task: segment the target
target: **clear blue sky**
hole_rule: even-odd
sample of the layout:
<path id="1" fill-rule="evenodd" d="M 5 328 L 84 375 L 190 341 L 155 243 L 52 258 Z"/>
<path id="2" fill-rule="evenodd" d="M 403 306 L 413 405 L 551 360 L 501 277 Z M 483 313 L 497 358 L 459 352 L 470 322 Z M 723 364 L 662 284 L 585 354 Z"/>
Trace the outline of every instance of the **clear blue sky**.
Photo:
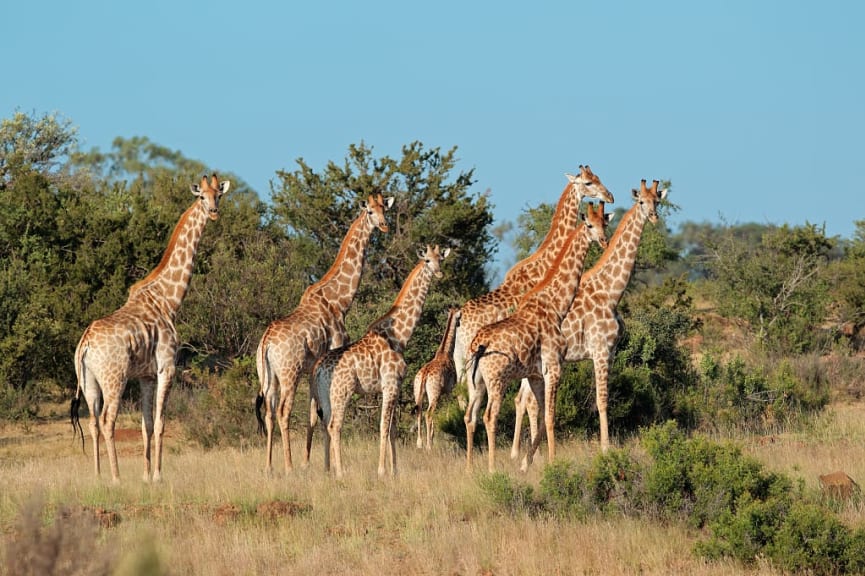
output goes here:
<path id="1" fill-rule="evenodd" d="M 294 170 L 301 156 L 316 170 L 344 158 L 350 144 L 363 141 L 379 155 L 399 156 L 401 146 L 419 139 L 427 148 L 457 146 L 461 169 L 475 168 L 475 192 L 490 189 L 497 219 L 514 221 L 526 207 L 556 201 L 566 181 L 563 174 L 589 163 L 622 205 L 630 206 L 629 191 L 643 178 L 672 180 L 670 199 L 682 208 L 670 222 L 692 221 L 826 224 L 828 234 L 851 237 L 855 220 L 865 219 L 865 191 L 861 174 L 865 158 L 865 1 L 802 2 L 778 0 L 538 2 L 256 2 L 157 0 L 143 2 L 11 1 L 2 9 L 4 59 L 0 92 L 0 118 L 16 112 L 58 112 L 78 127 L 82 147 L 108 150 L 113 138 L 140 136 L 243 178 L 266 199 L 276 170 Z"/>

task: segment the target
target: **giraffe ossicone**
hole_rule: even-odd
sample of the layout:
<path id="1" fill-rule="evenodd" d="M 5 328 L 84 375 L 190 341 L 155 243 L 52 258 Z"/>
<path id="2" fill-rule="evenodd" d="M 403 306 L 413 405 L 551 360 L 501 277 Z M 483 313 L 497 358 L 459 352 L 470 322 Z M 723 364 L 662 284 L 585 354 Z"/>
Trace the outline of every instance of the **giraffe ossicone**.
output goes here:
<path id="1" fill-rule="evenodd" d="M 199 184 L 189 186 L 197 200 L 181 216 L 170 237 L 168 245 L 158 265 L 146 276 L 131 286 L 126 303 L 111 315 L 95 320 L 85 330 L 75 350 L 76 394 L 72 401 L 71 416 L 74 429 L 79 432 L 78 411 L 82 392 L 90 412 L 90 426 L 96 475 L 100 473 L 99 437 L 104 437 L 113 481 L 117 484 L 120 480 L 115 441 L 115 427 L 122 396 L 129 379 L 138 379 L 141 389 L 142 430 L 145 466 L 144 479 L 161 480 L 165 406 L 175 372 L 175 360 L 178 343 L 174 320 L 191 281 L 194 255 L 207 222 L 219 218 L 219 200 L 230 189 L 230 180 L 220 181 L 214 173 L 209 180 L 205 175 Z M 151 441 L 153 445 L 154 459 L 151 463 Z"/>

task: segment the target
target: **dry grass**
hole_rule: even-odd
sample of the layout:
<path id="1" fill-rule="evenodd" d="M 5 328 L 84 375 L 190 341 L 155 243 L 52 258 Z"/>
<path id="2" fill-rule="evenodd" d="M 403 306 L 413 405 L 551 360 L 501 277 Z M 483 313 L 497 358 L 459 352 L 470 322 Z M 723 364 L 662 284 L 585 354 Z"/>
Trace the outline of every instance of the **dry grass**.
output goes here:
<path id="1" fill-rule="evenodd" d="M 178 421 L 169 422 L 164 483 L 151 485 L 141 482 L 140 438 L 133 432 L 120 451 L 121 486 L 111 486 L 108 479 L 94 477 L 91 460 L 71 440 L 71 428 L 63 421 L 37 423 L 27 431 L 8 426 L 0 429 L 0 532 L 0 567 L 8 566 L 9 542 L 15 540 L 22 511 L 34 496 L 43 496 L 49 514 L 62 508 L 78 510 L 98 521 L 100 549 L 114 551 L 118 573 L 219 574 L 307 573 L 326 574 L 708 574 L 778 574 L 767 565 L 745 568 L 732 562 L 706 563 L 690 552 L 698 536 L 677 525 L 664 526 L 632 518 L 598 518 L 586 522 L 504 515 L 487 501 L 476 480 L 486 467 L 482 454 L 471 474 L 464 470 L 464 454 L 441 437 L 432 453 L 419 452 L 410 441 L 398 446 L 399 477 L 380 479 L 376 476 L 377 442 L 350 437 L 344 449 L 347 477 L 340 482 L 324 474 L 319 437 L 310 468 L 268 479 L 263 473 L 264 453 L 260 447 L 203 452 L 184 442 Z M 856 480 L 865 479 L 865 405 L 837 404 L 814 420 L 807 433 L 742 439 L 747 451 L 770 467 L 802 479 L 808 487 L 818 490 L 817 475 L 842 468 Z M 524 478 L 502 449 L 499 460 L 501 470 L 536 485 L 545 459 L 541 458 Z M 563 458 L 587 459 L 597 451 L 595 443 L 565 442 L 559 448 Z M 862 523 L 865 514 L 853 504 L 841 512 L 850 523 Z M 138 431 L 132 415 L 121 426 Z"/>

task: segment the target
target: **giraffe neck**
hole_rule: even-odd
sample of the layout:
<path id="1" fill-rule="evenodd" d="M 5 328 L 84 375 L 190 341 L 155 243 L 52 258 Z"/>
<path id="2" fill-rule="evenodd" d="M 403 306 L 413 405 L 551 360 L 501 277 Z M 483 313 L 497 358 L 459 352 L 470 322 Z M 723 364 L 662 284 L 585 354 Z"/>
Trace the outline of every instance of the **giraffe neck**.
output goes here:
<path id="1" fill-rule="evenodd" d="M 569 183 L 561 195 L 552 219 L 550 229 L 537 250 L 532 254 L 518 263 L 508 271 L 502 284 L 509 288 L 518 287 L 523 293 L 541 281 L 560 252 L 567 237 L 577 227 L 579 207 L 583 195 Z"/>
<path id="2" fill-rule="evenodd" d="M 410 273 L 391 308 L 387 313 L 372 324 L 367 332 L 375 332 L 385 335 L 396 350 L 403 351 L 414 330 L 423 308 L 432 278 L 432 273 L 422 260 Z"/>
<path id="3" fill-rule="evenodd" d="M 307 290 L 306 294 L 317 293 L 341 311 L 345 313 L 351 305 L 360 283 L 366 252 L 372 233 L 373 225 L 365 210 L 354 220 L 341 245 L 340 250 L 332 266 L 324 276 Z"/>
<path id="4" fill-rule="evenodd" d="M 601 258 L 584 276 L 584 284 L 603 287 L 608 300 L 615 305 L 620 301 L 632 275 L 642 233 L 646 219 L 639 210 L 639 206 L 636 204 L 625 213 Z"/>
<path id="5" fill-rule="evenodd" d="M 208 214 L 201 201 L 196 201 L 181 217 L 173 232 L 160 262 L 146 277 L 135 283 L 129 290 L 129 300 L 145 292 L 157 300 L 172 320 L 175 316 L 186 294 L 192 275 L 194 257 L 205 226 L 208 220 Z"/>
<path id="6" fill-rule="evenodd" d="M 452 356 L 454 350 L 457 319 L 456 311 L 450 310 L 448 318 L 448 322 L 446 328 L 444 337 L 441 342 L 437 351 L 437 355 L 443 355 Z"/>
<path id="7" fill-rule="evenodd" d="M 578 229 L 572 232 L 567 239 L 565 245 L 542 282 L 525 295 L 520 306 L 535 304 L 553 312 L 561 319 L 566 315 L 576 294 L 579 284 L 585 259 L 590 243 L 589 235 L 585 227 L 581 225 Z"/>

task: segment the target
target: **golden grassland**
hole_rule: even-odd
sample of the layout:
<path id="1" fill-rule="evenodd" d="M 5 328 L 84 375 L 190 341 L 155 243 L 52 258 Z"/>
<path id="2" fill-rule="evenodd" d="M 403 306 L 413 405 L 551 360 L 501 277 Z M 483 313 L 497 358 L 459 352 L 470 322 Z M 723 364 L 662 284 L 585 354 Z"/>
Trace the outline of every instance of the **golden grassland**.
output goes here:
<path id="1" fill-rule="evenodd" d="M 595 517 L 583 521 L 507 514 L 491 503 L 477 482 L 486 470 L 486 458 L 481 454 L 471 472 L 465 470 L 464 452 L 441 435 L 431 453 L 416 449 L 412 438 L 398 444 L 398 477 L 379 478 L 376 473 L 378 446 L 373 438 L 348 437 L 345 443 L 346 478 L 339 481 L 324 473 L 321 441 L 317 431 L 312 463 L 285 476 L 280 469 L 272 478 L 263 474 L 264 452 L 260 444 L 242 449 L 201 450 L 184 439 L 181 421 L 168 420 L 163 483 L 143 483 L 137 414 L 125 414 L 120 421 L 126 437 L 120 444 L 121 485 L 111 486 L 105 458 L 102 478 L 95 477 L 88 437 L 87 456 L 72 439 L 71 427 L 60 415 L 27 426 L 0 424 L 0 571 L 7 565 L 8 543 L 14 540 L 21 511 L 36 498 L 42 498 L 48 517 L 65 507 L 101 521 L 97 542 L 85 542 L 81 554 L 113 554 L 120 573 L 215 574 L 497 574 L 691 574 L 696 575 L 779 574 L 766 562 L 748 568 L 731 561 L 707 562 L 691 552 L 700 534 L 683 526 L 625 517 Z M 843 468 L 853 479 L 865 479 L 865 403 L 834 403 L 800 432 L 757 437 L 739 436 L 734 439 L 770 469 L 780 471 L 818 490 L 817 475 Z M 545 460 L 542 454 L 528 474 L 521 474 L 504 447 L 498 453 L 500 470 L 537 486 Z M 597 453 L 597 443 L 569 440 L 559 444 L 559 457 L 583 461 Z M 852 504 L 841 511 L 842 519 L 852 525 L 862 524 L 865 512 Z M 295 462 L 302 456 L 303 429 L 293 433 Z"/>

